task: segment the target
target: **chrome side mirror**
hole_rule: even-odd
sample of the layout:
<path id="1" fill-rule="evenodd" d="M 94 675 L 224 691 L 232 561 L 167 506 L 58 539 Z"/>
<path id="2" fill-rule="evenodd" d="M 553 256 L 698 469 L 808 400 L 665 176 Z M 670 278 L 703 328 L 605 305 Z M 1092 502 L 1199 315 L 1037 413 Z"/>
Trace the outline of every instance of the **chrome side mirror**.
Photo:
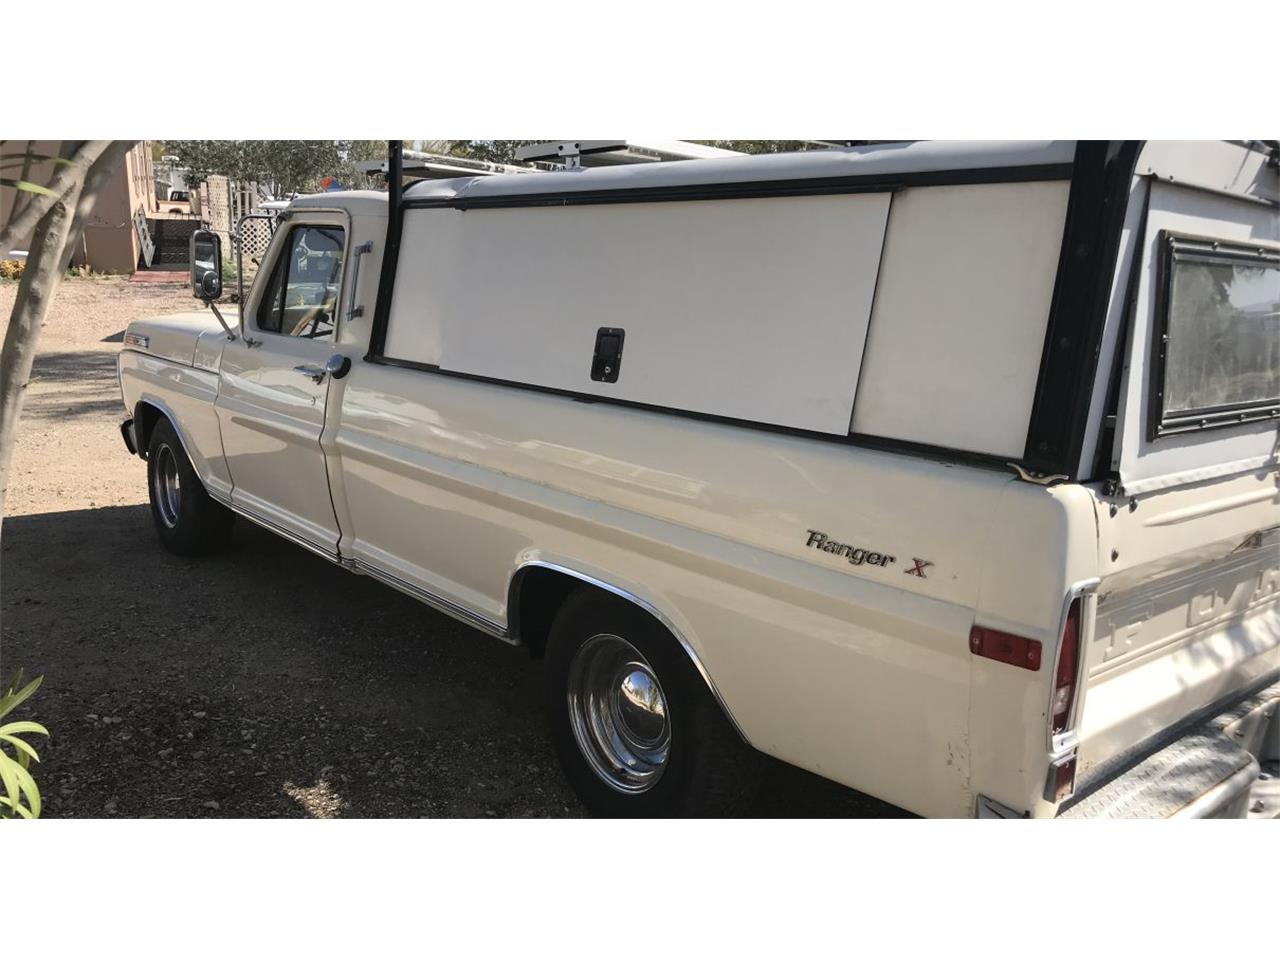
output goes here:
<path id="1" fill-rule="evenodd" d="M 203 301 L 213 312 L 226 334 L 228 340 L 236 340 L 236 335 L 218 309 L 215 302 L 221 297 L 223 291 L 221 240 L 218 234 L 203 229 L 192 233 L 190 241 L 190 274 L 193 296 Z"/>
<path id="2" fill-rule="evenodd" d="M 217 234 L 206 230 L 199 230 L 192 233 L 190 240 L 190 274 L 193 296 L 206 302 L 211 302 L 219 298 L 222 292 L 222 263 L 221 240 Z"/>

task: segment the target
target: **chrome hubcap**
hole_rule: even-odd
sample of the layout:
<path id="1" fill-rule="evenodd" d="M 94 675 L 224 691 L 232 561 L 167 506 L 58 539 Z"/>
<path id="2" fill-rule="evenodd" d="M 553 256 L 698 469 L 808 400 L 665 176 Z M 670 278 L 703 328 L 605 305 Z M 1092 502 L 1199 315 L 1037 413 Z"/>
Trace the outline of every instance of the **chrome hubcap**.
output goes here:
<path id="1" fill-rule="evenodd" d="M 597 775 L 616 791 L 633 794 L 642 793 L 653 787 L 663 773 L 670 754 L 670 724 L 665 697 L 653 669 L 635 647 L 620 637 L 601 633 L 588 639 L 576 652 L 570 667 L 567 697 L 571 724 L 579 749 Z"/>
<path id="2" fill-rule="evenodd" d="M 174 452 L 168 445 L 161 445 L 157 450 L 154 477 L 154 496 L 162 520 L 168 528 L 175 528 L 178 522 L 181 499 L 180 479 L 177 462 Z"/>

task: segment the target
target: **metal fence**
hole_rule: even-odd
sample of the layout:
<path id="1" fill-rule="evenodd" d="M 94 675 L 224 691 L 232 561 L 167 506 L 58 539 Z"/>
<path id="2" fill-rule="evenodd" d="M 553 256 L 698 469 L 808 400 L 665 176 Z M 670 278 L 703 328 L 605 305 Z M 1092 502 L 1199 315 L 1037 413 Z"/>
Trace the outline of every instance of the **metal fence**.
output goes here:
<path id="1" fill-rule="evenodd" d="M 187 264 L 190 253 L 190 235 L 202 226 L 198 219 L 169 219 L 149 218 L 147 222 L 155 248 L 151 266 Z"/>

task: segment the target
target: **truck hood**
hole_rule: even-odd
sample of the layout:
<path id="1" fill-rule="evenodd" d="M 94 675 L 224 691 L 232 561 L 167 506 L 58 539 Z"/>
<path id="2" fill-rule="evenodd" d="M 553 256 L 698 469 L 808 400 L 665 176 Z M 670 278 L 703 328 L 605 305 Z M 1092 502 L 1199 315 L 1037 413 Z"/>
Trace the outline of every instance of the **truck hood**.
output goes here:
<path id="1" fill-rule="evenodd" d="M 210 335 L 223 336 L 223 331 L 211 309 L 193 311 L 133 321 L 127 327 L 124 349 L 145 353 L 190 366 L 195 365 L 196 347 L 201 337 Z M 228 324 L 234 327 L 238 322 L 238 309 L 234 307 L 219 307 Z"/>

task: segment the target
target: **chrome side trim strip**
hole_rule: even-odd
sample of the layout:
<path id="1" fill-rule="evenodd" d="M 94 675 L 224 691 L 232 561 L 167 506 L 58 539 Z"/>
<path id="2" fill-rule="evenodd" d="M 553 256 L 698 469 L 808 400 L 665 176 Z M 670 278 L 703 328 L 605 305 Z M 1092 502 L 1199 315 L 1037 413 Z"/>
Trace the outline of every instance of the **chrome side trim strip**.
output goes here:
<path id="1" fill-rule="evenodd" d="M 234 512 L 301 547 L 329 561 L 358 574 L 367 575 L 443 613 L 496 638 L 518 646 L 518 641 L 511 638 L 505 627 L 469 609 L 410 584 L 378 568 L 356 559 L 347 559 L 326 551 L 320 547 L 239 505 L 234 504 L 223 498 L 209 495 Z"/>
<path id="2" fill-rule="evenodd" d="M 684 636 L 664 614 L 649 602 L 624 589 L 573 569 L 551 562 L 532 560 L 522 564 L 514 573 L 509 590 L 508 611 L 517 609 L 516 604 L 523 572 L 533 567 L 551 570 L 571 577 L 613 594 L 634 604 L 655 618 L 677 641 L 688 656 L 726 717 L 744 742 L 751 745 L 751 741 L 745 735 L 696 651 Z M 520 643 L 518 636 L 510 642 Z"/>
<path id="3" fill-rule="evenodd" d="M 307 550 L 333 563 L 339 563 L 339 558 L 337 554 L 328 552 L 323 548 L 288 530 L 252 512 L 240 505 L 232 503 L 229 499 L 216 495 L 206 487 L 206 491 L 210 497 L 228 508 L 237 514 Z"/>
<path id="4" fill-rule="evenodd" d="M 357 559 L 342 560 L 342 565 L 347 566 L 355 572 L 365 574 L 445 614 L 507 643 L 518 645 L 519 641 L 511 637 L 504 626 L 470 609 L 406 582 L 378 568 Z"/>

